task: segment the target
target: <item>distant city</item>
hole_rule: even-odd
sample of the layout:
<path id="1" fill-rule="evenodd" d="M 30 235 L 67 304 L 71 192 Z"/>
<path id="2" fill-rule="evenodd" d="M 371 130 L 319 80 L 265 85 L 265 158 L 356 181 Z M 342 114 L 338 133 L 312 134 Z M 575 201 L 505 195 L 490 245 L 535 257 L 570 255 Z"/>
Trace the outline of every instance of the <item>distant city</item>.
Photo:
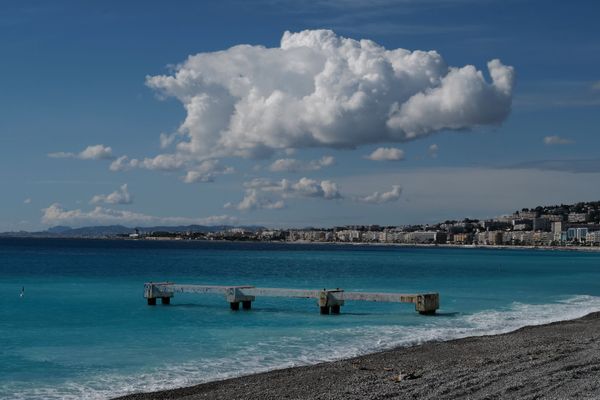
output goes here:
<path id="1" fill-rule="evenodd" d="M 224 226 L 217 227 L 197 226 L 129 228 L 121 226 L 73 228 L 65 227 L 55 227 L 43 232 L 16 232 L 2 234 L 3 236 L 78 237 L 113 238 L 143 240 L 207 240 L 285 242 L 362 243 L 378 243 L 420 245 L 468 245 L 491 246 L 600 246 L 600 201 L 594 202 L 582 202 L 572 205 L 540 206 L 531 209 L 525 208 L 512 214 L 484 220 L 466 218 L 462 220 L 449 220 L 435 224 L 395 226 L 365 225 L 354 225 L 325 228 L 304 228 L 272 229 L 255 226 L 240 227 Z"/>

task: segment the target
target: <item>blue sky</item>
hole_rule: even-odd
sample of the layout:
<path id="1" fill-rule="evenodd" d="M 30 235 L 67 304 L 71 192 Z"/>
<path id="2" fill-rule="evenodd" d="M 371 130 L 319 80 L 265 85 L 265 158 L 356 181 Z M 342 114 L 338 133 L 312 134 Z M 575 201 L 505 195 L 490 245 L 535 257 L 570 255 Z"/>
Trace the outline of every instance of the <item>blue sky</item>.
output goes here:
<path id="1" fill-rule="evenodd" d="M 466 217 L 490 217 L 532 205 L 600 199 L 600 135 L 600 28 L 596 21 L 600 6 L 597 2 L 489 1 L 450 0 L 406 1 L 371 0 L 307 1 L 266 0 L 262 1 L 157 2 L 4 1 L 1 6 L 0 121 L 0 231 L 44 229 L 51 225 L 216 223 L 261 224 L 272 226 L 326 226 L 361 223 L 404 224 Z M 418 60 L 395 69 L 392 55 L 381 66 L 375 54 L 396 49 L 436 51 L 438 55 L 410 53 Z M 495 69 L 502 82 L 491 79 L 488 61 L 502 60 Z M 448 67 L 426 66 L 438 58 Z M 352 59 L 359 49 L 365 62 Z M 451 68 L 466 73 L 452 78 Z M 284 31 L 292 34 L 282 45 Z M 428 82 L 416 77 L 434 75 Z"/>

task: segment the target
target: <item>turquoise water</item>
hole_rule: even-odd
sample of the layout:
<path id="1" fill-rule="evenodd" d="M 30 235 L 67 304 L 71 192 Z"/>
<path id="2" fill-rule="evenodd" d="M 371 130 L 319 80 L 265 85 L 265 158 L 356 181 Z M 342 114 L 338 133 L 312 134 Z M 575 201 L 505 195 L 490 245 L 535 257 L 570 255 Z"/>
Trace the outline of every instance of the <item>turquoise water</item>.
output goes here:
<path id="1" fill-rule="evenodd" d="M 158 390 L 276 368 L 334 360 L 394 346 L 473 335 L 503 332 L 527 325 L 577 317 L 600 309 L 600 254 L 522 250 L 494 250 L 196 242 L 172 242 L 23 239 L 0 239 L 0 338 L 0 398 L 23 399 L 102 399 L 135 391 Z M 143 282 L 165 280 L 181 283 L 223 284 L 250 284 L 269 287 L 311 288 L 338 287 L 348 290 L 391 292 L 440 291 L 441 311 L 436 317 L 419 316 L 410 304 L 347 302 L 339 316 L 320 316 L 314 300 L 258 298 L 250 312 L 231 312 L 223 297 L 203 295 L 176 295 L 170 306 L 147 306 L 143 297 Z M 25 297 L 18 296 L 24 285 Z"/>

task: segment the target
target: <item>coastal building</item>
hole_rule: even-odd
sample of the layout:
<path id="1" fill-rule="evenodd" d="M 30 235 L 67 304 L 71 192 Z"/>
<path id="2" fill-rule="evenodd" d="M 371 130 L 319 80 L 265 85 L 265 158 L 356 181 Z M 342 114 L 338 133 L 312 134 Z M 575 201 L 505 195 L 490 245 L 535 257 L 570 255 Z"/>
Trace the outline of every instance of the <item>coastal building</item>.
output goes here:
<path id="1" fill-rule="evenodd" d="M 504 230 L 508 229 L 512 227 L 512 219 L 497 219 L 493 220 L 488 220 L 482 221 L 481 226 L 484 229 L 490 231 Z"/>
<path id="2" fill-rule="evenodd" d="M 549 219 L 540 217 L 541 218 L 534 218 L 533 221 L 533 230 L 536 231 L 550 232 L 551 230 L 551 222 Z"/>
<path id="3" fill-rule="evenodd" d="M 415 232 L 407 232 L 404 236 L 404 242 L 414 244 L 441 244 L 446 243 L 447 238 L 447 234 L 445 232 L 433 231 L 417 231 Z"/>
<path id="4" fill-rule="evenodd" d="M 569 228 L 567 231 L 567 241 L 570 241 L 585 242 L 588 232 L 588 228 L 576 227 L 578 228 Z"/>
<path id="5" fill-rule="evenodd" d="M 488 241 L 490 245 L 502 245 L 504 241 L 504 235 L 502 231 L 492 231 L 488 232 Z"/>
<path id="6" fill-rule="evenodd" d="M 345 242 L 360 242 L 361 240 L 361 232 L 357 230 L 353 229 L 345 229 L 336 232 L 336 238 L 338 241 Z"/>
<path id="7" fill-rule="evenodd" d="M 520 221 L 515 220 L 513 223 L 513 230 L 518 231 L 524 231 L 531 230 L 532 228 L 532 226 L 530 222 L 523 220 L 518 220 Z"/>
<path id="8" fill-rule="evenodd" d="M 534 244 L 540 246 L 551 246 L 554 239 L 554 234 L 550 232 L 534 232 L 533 237 Z"/>
<path id="9" fill-rule="evenodd" d="M 507 232 L 505 241 L 513 245 L 534 245 L 534 232 L 528 231 L 514 231 L 512 232 Z"/>
<path id="10" fill-rule="evenodd" d="M 513 215 L 513 219 L 525 219 L 532 220 L 538 216 L 538 213 L 535 211 L 521 211 L 514 214 Z"/>
<path id="11" fill-rule="evenodd" d="M 502 223 L 512 224 L 512 220 L 514 219 L 513 215 L 505 215 L 494 218 L 493 221 L 494 221 Z"/>
<path id="12" fill-rule="evenodd" d="M 545 214 L 540 216 L 540 218 L 542 218 L 546 219 L 551 222 L 558 222 L 563 220 L 563 219 L 562 215 L 548 214 Z"/>
<path id="13" fill-rule="evenodd" d="M 588 220 L 588 214 L 586 213 L 571 213 L 569 214 L 568 215 L 568 222 L 573 223 L 578 223 L 587 222 Z"/>
<path id="14" fill-rule="evenodd" d="M 480 245 L 502 245 L 504 240 L 504 236 L 502 231 L 488 231 L 484 232 L 480 232 L 476 234 L 476 242 Z"/>
<path id="15" fill-rule="evenodd" d="M 551 223 L 551 231 L 554 233 L 559 233 L 565 230 L 566 226 L 564 222 L 560 221 L 556 221 Z"/>
<path id="16" fill-rule="evenodd" d="M 600 245 L 600 231 L 594 231 L 592 232 L 588 232 L 586 238 L 586 243 L 593 245 Z"/>
<path id="17" fill-rule="evenodd" d="M 379 242 L 381 241 L 382 233 L 384 232 L 372 231 L 367 231 L 362 233 L 362 241 L 365 242 Z"/>
<path id="18" fill-rule="evenodd" d="M 457 233 L 453 235 L 452 240 L 453 243 L 459 245 L 472 244 L 473 242 L 473 235 L 470 233 Z"/>

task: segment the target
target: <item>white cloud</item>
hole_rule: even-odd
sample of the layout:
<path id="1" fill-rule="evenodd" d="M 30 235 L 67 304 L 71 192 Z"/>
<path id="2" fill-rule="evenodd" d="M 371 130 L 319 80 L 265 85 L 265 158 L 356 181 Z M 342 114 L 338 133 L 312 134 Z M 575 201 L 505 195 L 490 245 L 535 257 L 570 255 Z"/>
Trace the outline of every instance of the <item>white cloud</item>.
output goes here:
<path id="1" fill-rule="evenodd" d="M 182 178 L 185 183 L 210 182 L 214 181 L 214 177 L 218 175 L 229 174 L 234 172 L 234 169 L 231 167 L 222 166 L 219 164 L 219 160 L 213 160 L 204 161 L 191 170 L 187 171 L 186 175 Z"/>
<path id="2" fill-rule="evenodd" d="M 332 156 L 325 156 L 320 159 L 308 161 L 304 161 L 291 158 L 278 159 L 271 164 L 269 168 L 272 172 L 291 172 L 314 171 L 319 170 L 325 167 L 332 166 L 335 162 L 335 158 Z"/>
<path id="3" fill-rule="evenodd" d="M 574 142 L 573 141 L 569 139 L 561 137 L 557 135 L 553 135 L 549 136 L 545 136 L 543 140 L 544 144 L 547 145 L 554 145 L 571 144 Z"/>
<path id="4" fill-rule="evenodd" d="M 384 147 L 380 147 L 375 150 L 369 155 L 364 158 L 366 158 L 375 161 L 398 161 L 404 159 L 404 151 L 398 148 L 389 147 L 389 148 Z"/>
<path id="5" fill-rule="evenodd" d="M 132 159 L 129 163 L 133 166 L 147 169 L 152 170 L 169 171 L 173 171 L 181 169 L 184 165 L 184 161 L 179 155 L 175 154 L 160 154 L 152 158 L 145 158 L 142 160 Z"/>
<path id="6" fill-rule="evenodd" d="M 288 192 L 294 195 L 298 195 L 308 197 L 321 197 L 325 199 L 332 199 L 341 198 L 341 194 L 340 194 L 336 184 L 330 181 L 326 180 L 319 182 L 315 180 L 303 177 L 298 182 L 291 185 L 291 192 L 288 188 Z"/>
<path id="7" fill-rule="evenodd" d="M 51 153 L 48 153 L 48 157 L 53 158 L 76 158 L 77 156 L 77 154 L 69 152 L 55 152 Z"/>
<path id="8" fill-rule="evenodd" d="M 129 170 L 136 168 L 169 172 L 187 169 L 186 174 L 181 178 L 183 182 L 187 183 L 208 182 L 213 182 L 215 177 L 218 175 L 230 174 L 235 172 L 234 168 L 227 166 L 222 166 L 218 159 L 210 159 L 199 162 L 193 160 L 180 154 L 160 154 L 152 158 L 136 159 L 130 159 L 125 155 L 118 158 L 110 164 L 109 169 L 114 172 Z"/>
<path id="9" fill-rule="evenodd" d="M 399 200 L 401 195 L 402 190 L 401 186 L 397 185 L 393 185 L 391 190 L 387 192 L 379 193 L 381 192 L 375 192 L 372 194 L 364 197 L 360 197 L 357 199 L 361 202 L 373 204 L 378 204 L 387 203 Z"/>
<path id="10" fill-rule="evenodd" d="M 133 198 L 129 192 L 127 184 L 123 184 L 120 188 L 113 192 L 109 194 L 105 195 L 94 195 L 90 202 L 92 204 L 98 204 L 102 203 L 109 204 L 119 204 L 124 205 L 133 203 Z"/>
<path id="11" fill-rule="evenodd" d="M 281 194 L 284 197 L 313 197 L 327 199 L 336 199 L 343 198 L 336 183 L 328 180 L 318 181 L 304 177 L 296 181 L 291 181 L 287 179 L 283 179 L 279 181 L 273 181 L 263 178 L 257 178 L 244 184 L 246 188 L 253 189 L 258 189 L 262 191 Z"/>
<path id="12" fill-rule="evenodd" d="M 501 123 L 510 112 L 514 74 L 513 69 L 496 60 L 490 61 L 487 66 L 493 82 L 487 83 L 482 72 L 470 65 L 459 68 L 448 66 L 436 51 L 388 50 L 372 41 L 343 38 L 328 30 L 307 31 L 296 33 L 284 32 L 280 47 L 266 48 L 262 46 L 240 45 L 223 51 L 193 55 L 177 67 L 174 75 L 147 76 L 147 85 L 163 95 L 177 98 L 185 108 L 187 115 L 175 136 L 163 137 L 163 142 L 177 139 L 176 150 L 199 160 L 223 156 L 268 157 L 275 151 L 311 147 L 352 148 L 363 144 L 407 141 L 446 129 L 460 130 Z"/>
<path id="13" fill-rule="evenodd" d="M 246 211 L 260 209 L 281 209 L 285 207 L 285 204 L 283 200 L 274 201 L 262 197 L 257 189 L 247 189 L 244 198 L 237 204 L 227 203 L 223 206 L 226 208 L 233 208 L 237 209 L 241 211 Z"/>
<path id="14" fill-rule="evenodd" d="M 32 200 L 31 198 L 27 198 L 25 199 L 24 199 L 23 203 L 26 204 L 31 204 Z"/>
<path id="15" fill-rule="evenodd" d="M 594 90 L 600 90 L 600 81 L 597 81 L 593 83 L 591 87 Z"/>
<path id="16" fill-rule="evenodd" d="M 119 157 L 110 164 L 109 169 L 114 172 L 127 170 L 133 167 L 130 163 L 127 156 L 125 155 Z"/>
<path id="17" fill-rule="evenodd" d="M 282 198 L 292 198 L 305 197 L 320 198 L 329 200 L 342 198 L 336 183 L 327 180 L 319 181 L 304 177 L 296 181 L 285 179 L 274 181 L 264 178 L 256 178 L 248 182 L 244 183 L 246 190 L 244 198 L 240 202 L 236 204 L 229 202 L 224 205 L 225 208 L 233 208 L 243 211 L 262 209 L 280 209 L 285 207 L 285 202 L 281 199 L 274 200 L 266 196 L 279 196 Z"/>
<path id="18" fill-rule="evenodd" d="M 437 144 L 433 144 L 428 147 L 428 153 L 431 158 L 437 158 L 439 149 L 439 147 Z"/>
<path id="19" fill-rule="evenodd" d="M 137 158 L 130 159 L 125 155 L 119 157 L 111 163 L 109 169 L 114 172 L 128 170 L 135 168 L 141 168 L 150 170 L 169 171 L 174 171 L 182 169 L 186 163 L 184 157 L 179 154 L 160 154 L 152 158 L 136 159 Z"/>
<path id="20" fill-rule="evenodd" d="M 234 217 L 226 215 L 212 216 L 204 218 L 172 217 L 161 217 L 128 211 L 117 210 L 101 207 L 99 206 L 90 211 L 84 211 L 80 209 L 69 210 L 65 209 L 58 203 L 54 203 L 47 208 L 43 209 L 42 223 L 48 225 L 65 225 L 74 226 L 124 224 L 141 226 L 162 225 L 185 225 L 192 224 L 209 225 L 234 224 L 238 220 Z"/>
<path id="21" fill-rule="evenodd" d="M 92 160 L 113 159 L 112 148 L 101 144 L 96 145 L 92 145 L 87 147 L 79 153 L 65 152 L 61 152 L 49 153 L 48 156 L 52 158 L 76 158 L 84 160 Z"/>

